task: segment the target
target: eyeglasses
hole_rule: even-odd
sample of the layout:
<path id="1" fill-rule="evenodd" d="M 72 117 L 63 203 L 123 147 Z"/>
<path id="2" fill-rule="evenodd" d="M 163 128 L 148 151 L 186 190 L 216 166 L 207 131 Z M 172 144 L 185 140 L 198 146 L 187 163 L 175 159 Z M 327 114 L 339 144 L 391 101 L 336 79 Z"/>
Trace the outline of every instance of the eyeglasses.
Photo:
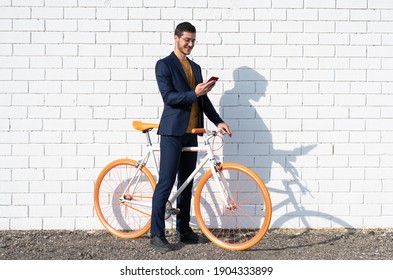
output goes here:
<path id="1" fill-rule="evenodd" d="M 182 39 L 183 39 L 186 44 L 190 44 L 191 43 L 195 45 L 197 43 L 196 39 L 194 39 L 179 37 Z"/>

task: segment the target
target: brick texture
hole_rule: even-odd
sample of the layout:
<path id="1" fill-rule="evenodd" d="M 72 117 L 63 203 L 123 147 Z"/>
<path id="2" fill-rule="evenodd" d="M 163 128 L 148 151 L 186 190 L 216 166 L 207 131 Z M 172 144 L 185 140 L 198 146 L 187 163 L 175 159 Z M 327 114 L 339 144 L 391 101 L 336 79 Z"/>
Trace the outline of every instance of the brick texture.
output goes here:
<path id="1" fill-rule="evenodd" d="M 173 1 L 47 0 L 43 1 L 9 0 L 0 3 L 0 229 L 82 229 L 101 228 L 93 209 L 93 183 L 102 167 L 112 159 L 123 157 L 139 158 L 144 150 L 144 137 L 131 128 L 132 119 L 158 123 L 163 106 L 154 77 L 155 62 L 173 50 L 173 30 L 180 21 L 188 20 L 196 25 L 198 42 L 191 57 L 202 66 L 205 79 L 212 74 L 221 78 L 210 95 L 211 100 L 234 131 L 234 137 L 226 140 L 226 145 L 219 153 L 226 160 L 235 160 L 252 168 L 264 179 L 271 192 L 274 209 L 271 227 L 393 227 L 393 114 L 391 108 L 393 104 L 393 2 L 386 0 L 291 0 Z"/>

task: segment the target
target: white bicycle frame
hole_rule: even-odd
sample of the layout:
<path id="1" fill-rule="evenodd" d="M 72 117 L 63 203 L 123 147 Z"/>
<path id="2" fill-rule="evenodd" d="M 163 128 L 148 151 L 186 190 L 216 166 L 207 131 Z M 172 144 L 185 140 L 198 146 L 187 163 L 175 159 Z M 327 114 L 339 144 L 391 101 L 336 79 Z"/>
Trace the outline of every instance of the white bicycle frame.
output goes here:
<path id="1" fill-rule="evenodd" d="M 230 192 L 226 180 L 220 180 L 216 170 L 220 168 L 219 163 L 214 154 L 210 142 L 211 139 L 215 137 L 218 133 L 223 134 L 222 130 L 217 131 L 219 132 L 205 130 L 207 131 L 203 135 L 204 145 L 201 147 L 184 147 L 181 152 L 207 152 L 206 156 L 202 158 L 200 162 L 178 190 L 168 200 L 171 205 L 175 202 L 177 198 L 187 186 L 195 177 L 199 171 L 203 168 L 208 161 L 210 162 L 210 168 L 216 185 L 222 197 L 226 204 L 224 207 L 231 208 L 230 201 L 233 201 L 232 196 Z M 130 187 L 134 182 L 138 183 L 142 175 L 141 170 L 147 163 L 151 155 L 152 156 L 155 175 L 158 182 L 159 178 L 158 163 L 155 154 L 155 152 L 161 151 L 159 147 L 153 145 L 150 138 L 149 131 L 146 132 L 148 152 L 141 160 L 139 160 L 136 166 L 139 172 L 136 172 L 133 178 L 129 182 L 120 199 L 121 202 L 127 202 L 124 197 Z M 136 202 L 134 198 L 132 204 L 146 206 L 146 203 L 140 202 Z M 225 188 L 228 192 L 223 192 Z M 224 187 L 221 183 L 226 185 Z"/>

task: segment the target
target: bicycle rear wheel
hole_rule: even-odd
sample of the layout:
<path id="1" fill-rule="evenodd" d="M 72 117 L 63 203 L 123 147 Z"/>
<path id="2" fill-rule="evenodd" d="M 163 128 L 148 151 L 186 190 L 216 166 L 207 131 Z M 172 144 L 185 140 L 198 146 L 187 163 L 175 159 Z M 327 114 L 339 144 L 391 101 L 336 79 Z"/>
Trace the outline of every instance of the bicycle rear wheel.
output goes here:
<path id="1" fill-rule="evenodd" d="M 257 244 L 263 237 L 268 229 L 270 223 L 272 210 L 271 202 L 269 193 L 265 185 L 258 175 L 250 169 L 242 165 L 235 163 L 222 163 L 216 172 L 223 189 L 222 194 L 215 182 L 211 171 L 206 172 L 199 182 L 196 188 L 194 206 L 198 224 L 205 236 L 210 239 L 213 243 L 222 248 L 230 250 L 245 250 Z"/>
<path id="2" fill-rule="evenodd" d="M 151 209 L 153 192 L 156 185 L 155 179 L 146 167 L 138 168 L 136 160 L 126 159 L 119 159 L 108 164 L 101 172 L 96 180 L 94 192 L 94 205 L 98 218 L 106 229 L 112 234 L 121 238 L 138 238 L 150 229 Z M 131 181 L 132 181 L 130 186 L 123 197 L 123 193 Z"/>

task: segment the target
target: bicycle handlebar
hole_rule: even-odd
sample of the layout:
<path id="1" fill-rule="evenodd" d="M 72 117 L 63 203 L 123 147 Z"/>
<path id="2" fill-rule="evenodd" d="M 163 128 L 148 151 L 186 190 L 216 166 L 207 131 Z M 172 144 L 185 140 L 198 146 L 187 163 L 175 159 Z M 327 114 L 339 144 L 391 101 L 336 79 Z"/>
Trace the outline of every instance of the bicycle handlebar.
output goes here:
<path id="1" fill-rule="evenodd" d="M 207 133 L 206 129 L 202 128 L 195 128 L 191 130 L 191 133 L 194 134 L 202 134 Z"/>
<path id="2" fill-rule="evenodd" d="M 209 136 L 216 136 L 218 134 L 224 135 L 227 133 L 222 129 L 220 128 L 216 131 L 213 130 L 211 131 L 204 128 L 194 128 L 193 130 L 192 128 L 192 133 L 195 134 L 207 134 Z"/>

